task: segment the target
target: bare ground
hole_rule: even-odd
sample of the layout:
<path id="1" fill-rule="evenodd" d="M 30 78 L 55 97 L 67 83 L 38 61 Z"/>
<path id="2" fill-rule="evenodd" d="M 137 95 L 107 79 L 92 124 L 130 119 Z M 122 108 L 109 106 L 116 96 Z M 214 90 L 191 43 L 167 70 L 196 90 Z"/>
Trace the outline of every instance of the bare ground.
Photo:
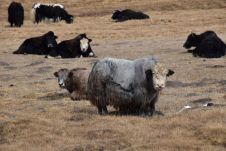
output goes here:
<path id="1" fill-rule="evenodd" d="M 226 107 L 213 107 L 206 109 L 196 109 L 176 114 L 185 105 L 201 99 L 210 99 L 215 103 L 226 103 L 226 58 L 208 59 L 195 58 L 185 52 L 182 46 L 188 34 L 192 31 L 199 33 L 209 30 L 215 30 L 221 38 L 226 42 L 226 4 L 224 0 L 193 0 L 189 1 L 183 0 L 142 0 L 138 1 L 132 0 L 79 0 L 75 1 L 71 0 L 55 1 L 65 5 L 69 12 L 77 16 L 73 24 L 69 25 L 62 22 L 57 24 L 49 23 L 33 24 L 29 17 L 29 12 L 34 0 L 29 1 L 21 0 L 25 7 L 26 15 L 26 20 L 23 28 L 10 28 L 7 22 L 7 7 L 10 1 L 0 0 L 0 7 L 0 124 L 0 150 L 6 151 L 39 150 L 83 151 L 90 150 L 121 150 L 128 151 L 132 150 L 175 151 L 184 150 L 221 151 L 226 150 Z M 95 108 L 86 100 L 75 102 L 71 101 L 67 94 L 60 90 L 54 77 L 53 72 L 63 67 L 69 68 L 82 67 L 91 68 L 92 62 L 99 58 L 108 57 L 127 58 L 132 59 L 142 57 L 148 55 L 154 55 L 169 68 L 175 70 L 175 75 L 169 78 L 168 86 L 162 94 L 157 105 L 157 109 L 163 112 L 166 116 L 154 117 L 124 116 L 118 116 L 114 114 L 114 109 L 110 109 L 112 115 L 104 116 L 99 116 Z M 93 39 L 92 47 L 98 58 L 67 59 L 46 59 L 42 56 L 28 55 L 16 55 L 12 54 L 26 38 L 40 35 L 50 30 L 54 31 L 59 37 L 58 41 L 73 38 L 78 34 L 84 32 Z M 151 20 L 135 21 L 129 21 L 121 23 L 115 23 L 110 20 L 111 12 L 119 8 L 133 8 L 145 11 L 151 16 Z"/>

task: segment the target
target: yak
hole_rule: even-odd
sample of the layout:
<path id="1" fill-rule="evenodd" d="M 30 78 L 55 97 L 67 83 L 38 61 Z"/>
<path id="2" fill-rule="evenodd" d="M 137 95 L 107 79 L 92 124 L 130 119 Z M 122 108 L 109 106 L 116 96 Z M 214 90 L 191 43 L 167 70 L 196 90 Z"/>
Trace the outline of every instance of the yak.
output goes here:
<path id="1" fill-rule="evenodd" d="M 160 92 L 165 86 L 166 82 L 166 78 L 174 73 L 174 70 L 166 69 L 158 60 L 151 56 L 133 60 L 120 59 L 112 58 L 105 58 L 96 62 L 93 66 L 90 74 L 88 79 L 87 94 L 88 98 L 92 104 L 96 106 L 100 115 L 108 114 L 107 106 L 111 105 L 122 113 L 126 113 L 139 112 L 140 114 L 151 115 L 155 112 L 155 103 L 157 102 Z"/>
<path id="2" fill-rule="evenodd" d="M 115 11 L 112 16 L 112 19 L 117 21 L 121 21 L 119 22 L 123 21 L 135 19 L 147 19 L 151 18 L 147 15 L 139 11 L 129 10 L 131 9 L 125 9 L 127 10 L 118 11 L 120 10 L 115 10 Z"/>
<path id="3" fill-rule="evenodd" d="M 40 22 L 46 19 L 50 20 L 51 19 L 54 21 L 52 22 L 57 22 L 63 20 L 67 23 L 69 24 L 73 23 L 74 17 L 73 15 L 67 14 L 69 13 L 65 10 L 63 5 L 59 4 L 55 4 L 49 5 L 51 4 L 46 4 L 36 3 L 38 4 L 34 4 L 33 7 L 31 11 L 32 19 L 33 17 L 33 22 L 38 24 Z"/>
<path id="4" fill-rule="evenodd" d="M 60 88 L 64 88 L 68 90 L 71 96 L 72 101 L 73 100 L 77 100 L 86 99 L 87 85 L 88 79 L 90 72 L 91 71 L 85 68 L 75 68 L 71 70 L 64 68 L 62 69 L 61 69 L 56 72 L 54 72 L 54 76 L 58 78 L 58 84 Z"/>
<path id="5" fill-rule="evenodd" d="M 11 27 L 13 27 L 14 24 L 17 27 L 21 27 L 23 25 L 24 17 L 24 9 L 21 3 L 17 2 L 13 2 L 9 5 L 8 10 L 8 22 L 9 22 Z"/>
<path id="6" fill-rule="evenodd" d="M 88 57 L 95 57 L 95 55 L 91 48 L 90 44 L 92 41 L 92 39 L 88 38 L 85 33 L 84 34 L 80 34 L 74 38 L 72 39 L 63 41 L 59 43 L 56 47 L 56 48 L 51 51 L 50 56 L 54 57 L 59 56 L 62 58 L 71 58 Z"/>
<path id="7" fill-rule="evenodd" d="M 30 38 L 25 40 L 16 51 L 12 52 L 15 54 L 31 54 L 44 55 L 48 55 L 53 48 L 56 47 L 57 43 L 56 41 L 57 37 L 58 36 L 54 35 L 54 32 L 50 31 L 41 36 L 37 37 Z"/>
<path id="8" fill-rule="evenodd" d="M 184 48 L 188 49 L 192 47 L 196 47 L 195 48 L 194 50 L 188 50 L 188 52 L 192 53 L 194 57 L 210 58 L 219 58 L 225 55 L 226 50 L 226 46 L 224 42 L 220 39 L 214 31 L 207 31 L 199 35 L 192 33 L 188 36 L 186 41 L 183 46 Z"/>

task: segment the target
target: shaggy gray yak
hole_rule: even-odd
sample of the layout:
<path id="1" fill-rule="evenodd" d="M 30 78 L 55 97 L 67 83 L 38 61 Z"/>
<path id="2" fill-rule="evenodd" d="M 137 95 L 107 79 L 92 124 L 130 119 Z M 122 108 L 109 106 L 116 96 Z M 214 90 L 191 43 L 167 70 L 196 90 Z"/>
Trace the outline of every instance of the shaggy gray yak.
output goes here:
<path id="1" fill-rule="evenodd" d="M 143 58 L 134 60 L 119 59 L 111 58 L 106 58 L 96 62 L 93 66 L 92 70 L 89 76 L 87 88 L 87 92 L 88 98 L 92 104 L 96 106 L 100 115 L 108 114 L 107 106 L 111 104 L 114 108 L 118 109 L 121 114 L 136 113 L 148 115 L 152 115 L 155 111 L 155 103 L 157 102 L 160 92 L 165 86 L 166 82 L 166 78 L 174 73 L 174 71 L 167 69 L 154 58 L 151 56 Z"/>

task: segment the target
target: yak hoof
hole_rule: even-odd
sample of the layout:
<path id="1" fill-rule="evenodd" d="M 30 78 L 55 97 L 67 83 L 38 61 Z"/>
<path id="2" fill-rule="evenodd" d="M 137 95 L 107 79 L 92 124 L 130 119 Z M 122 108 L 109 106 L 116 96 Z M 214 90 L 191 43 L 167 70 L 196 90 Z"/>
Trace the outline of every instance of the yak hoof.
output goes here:
<path id="1" fill-rule="evenodd" d="M 164 114 L 160 111 L 158 111 L 154 110 L 152 114 L 152 116 L 164 116 Z"/>
<path id="2" fill-rule="evenodd" d="M 98 107 L 98 113 L 101 115 L 107 115 L 108 113 L 107 107 L 105 106 L 103 107 Z"/>
<path id="3" fill-rule="evenodd" d="M 75 101 L 79 101 L 80 100 L 79 97 L 75 97 L 71 96 L 71 100 Z"/>

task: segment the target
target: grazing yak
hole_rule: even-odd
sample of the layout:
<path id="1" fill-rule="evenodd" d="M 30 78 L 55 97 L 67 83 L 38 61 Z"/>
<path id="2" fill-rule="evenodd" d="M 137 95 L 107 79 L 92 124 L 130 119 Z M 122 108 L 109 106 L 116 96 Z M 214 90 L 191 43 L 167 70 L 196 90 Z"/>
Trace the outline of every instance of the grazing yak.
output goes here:
<path id="1" fill-rule="evenodd" d="M 92 40 L 87 37 L 85 33 L 84 34 L 80 34 L 76 37 L 73 39 L 67 40 L 60 42 L 57 46 L 50 54 L 50 56 L 54 57 L 59 56 L 62 58 L 69 58 L 86 57 L 95 57 L 95 55 L 91 48 L 90 43 Z"/>
<path id="2" fill-rule="evenodd" d="M 45 34 L 41 36 L 37 37 L 30 38 L 25 40 L 16 51 L 12 52 L 15 54 L 31 54 L 44 55 L 48 55 L 51 50 L 55 47 L 56 47 L 57 43 L 56 41 L 57 37 L 57 36 L 54 35 L 54 32 L 50 31 Z"/>
<path id="3" fill-rule="evenodd" d="M 11 27 L 13 27 L 14 24 L 17 27 L 21 27 L 23 25 L 24 17 L 24 9 L 21 3 L 15 2 L 13 2 L 9 5 L 8 10 L 8 22 L 9 22 Z"/>
<path id="4" fill-rule="evenodd" d="M 192 53 L 194 57 L 199 56 L 197 57 L 212 58 L 218 58 L 224 56 L 226 51 L 226 46 L 224 42 L 220 39 L 214 31 L 207 31 L 199 35 L 192 33 L 188 36 L 186 41 L 183 46 L 184 48 L 188 49 L 192 47 L 197 47 L 193 50 L 188 50 L 188 52 Z"/>
<path id="5" fill-rule="evenodd" d="M 73 100 L 77 100 L 86 99 L 87 85 L 88 79 L 90 72 L 91 71 L 85 68 L 77 68 L 70 70 L 63 68 L 54 73 L 54 76 L 58 78 L 58 83 L 60 88 L 64 88 L 68 90 L 71 95 L 71 99 Z"/>
<path id="6" fill-rule="evenodd" d="M 51 20 L 52 18 L 53 22 L 57 22 L 63 20 L 67 23 L 69 24 L 73 23 L 74 17 L 71 15 L 65 10 L 63 5 L 59 4 L 44 4 L 36 3 L 38 4 L 34 4 L 31 11 L 32 18 L 34 23 L 38 23 L 46 19 Z"/>
<path id="7" fill-rule="evenodd" d="M 135 11 L 134 10 L 126 9 L 127 10 L 123 10 L 121 11 L 117 10 L 113 13 L 112 18 L 114 20 L 119 21 L 123 21 L 135 19 L 149 19 L 149 16 L 141 12 Z"/>
<path id="8" fill-rule="evenodd" d="M 93 67 L 89 76 L 87 90 L 87 96 L 90 101 L 94 105 L 98 108 L 99 115 L 108 114 L 107 105 L 112 105 L 114 108 L 119 109 L 120 113 L 124 114 L 127 113 L 137 113 L 141 114 L 152 115 L 155 111 L 155 104 L 158 99 L 160 91 L 165 87 L 166 82 L 166 78 L 174 73 L 174 71 L 167 69 L 155 59 L 151 56 L 143 58 L 134 60 L 130 60 L 110 58 L 106 58 L 99 61 L 95 63 Z"/>

